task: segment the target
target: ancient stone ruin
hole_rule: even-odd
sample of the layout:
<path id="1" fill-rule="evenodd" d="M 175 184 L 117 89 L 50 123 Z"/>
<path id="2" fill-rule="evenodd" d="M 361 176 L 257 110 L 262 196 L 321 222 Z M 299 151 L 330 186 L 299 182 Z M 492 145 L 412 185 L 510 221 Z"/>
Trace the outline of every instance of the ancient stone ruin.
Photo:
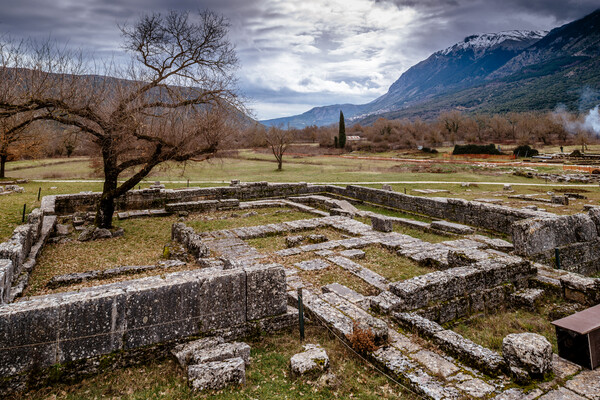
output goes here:
<path id="1" fill-rule="evenodd" d="M 535 312 L 548 295 L 560 297 L 566 315 L 600 303 L 600 279 L 586 276 L 598 272 L 600 253 L 600 208 L 569 216 L 459 199 L 414 196 L 353 185 L 342 187 L 329 185 L 246 183 L 235 182 L 229 187 L 169 189 L 156 185 L 151 189 L 131 191 L 117 201 L 118 219 L 179 217 L 172 226 L 167 260 L 151 265 L 133 265 L 54 276 L 47 285 L 56 293 L 28 298 L 21 297 L 35 271 L 36 259 L 47 240 L 63 240 L 72 229 L 87 229 L 100 194 L 94 193 L 48 196 L 0 248 L 0 386 L 4 394 L 45 384 L 56 370 L 70 377 L 101 372 L 103 366 L 133 364 L 141 359 L 175 356 L 195 390 L 215 389 L 244 382 L 250 349 L 242 338 L 298 325 L 298 289 L 302 287 L 304 311 L 313 323 L 324 325 L 348 346 L 355 346 L 356 333 L 367 332 L 374 347 L 363 356 L 389 375 L 427 399 L 487 398 L 506 399 L 598 398 L 600 376 L 553 354 L 546 339 L 532 333 L 505 336 L 500 352 L 483 346 L 455 332 L 454 326 L 477 315 L 492 314 L 507 308 Z M 267 207 L 298 210 L 311 216 L 302 219 L 208 231 L 195 230 L 186 219 L 192 214 L 226 212 L 246 215 Z M 316 343 L 290 359 L 292 373 L 325 372 L 330 359 Z M 392 259 L 404 260 L 428 271 L 405 278 L 388 275 L 370 260 L 370 251 L 376 247 Z M 317 285 L 315 275 L 324 270 L 334 270 L 358 285 L 354 289 L 339 282 Z M 407 217 L 392 217 L 358 207 L 362 204 L 404 212 Z M 403 228 L 444 238 L 435 243 L 397 231 Z M 250 244 L 263 237 L 278 244 L 267 252 Z M 160 270 L 160 275 L 139 277 L 135 275 Z M 84 281 L 89 286 L 68 291 Z M 122 279 L 112 283 L 103 282 L 114 277 Z"/>

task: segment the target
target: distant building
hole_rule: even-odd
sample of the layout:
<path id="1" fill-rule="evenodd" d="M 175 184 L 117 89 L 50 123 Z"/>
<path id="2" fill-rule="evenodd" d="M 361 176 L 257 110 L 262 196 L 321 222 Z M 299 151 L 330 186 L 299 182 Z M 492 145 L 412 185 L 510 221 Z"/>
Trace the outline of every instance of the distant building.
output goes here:
<path id="1" fill-rule="evenodd" d="M 359 141 L 363 139 L 359 136 L 347 136 L 346 140 L 349 141 Z"/>

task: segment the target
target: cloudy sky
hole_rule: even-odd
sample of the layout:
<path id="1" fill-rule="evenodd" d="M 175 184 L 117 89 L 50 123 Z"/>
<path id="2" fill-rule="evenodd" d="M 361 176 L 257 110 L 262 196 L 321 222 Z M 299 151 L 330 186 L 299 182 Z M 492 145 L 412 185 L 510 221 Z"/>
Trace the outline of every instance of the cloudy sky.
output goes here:
<path id="1" fill-rule="evenodd" d="M 597 0 L 281 0 L 0 0 L 0 33 L 18 37 L 51 38 L 68 46 L 82 48 L 98 57 L 112 56 L 122 58 L 121 39 L 117 25 L 135 21 L 142 13 L 182 10 L 210 9 L 225 15 L 231 22 L 230 39 L 235 43 L 240 60 L 239 85 L 243 94 L 251 99 L 250 106 L 259 120 L 297 114 L 316 106 L 340 103 L 366 103 L 385 93 L 388 87 L 407 69 L 433 52 L 447 47 L 471 34 L 517 29 L 547 30 L 583 16 L 600 6 Z"/>

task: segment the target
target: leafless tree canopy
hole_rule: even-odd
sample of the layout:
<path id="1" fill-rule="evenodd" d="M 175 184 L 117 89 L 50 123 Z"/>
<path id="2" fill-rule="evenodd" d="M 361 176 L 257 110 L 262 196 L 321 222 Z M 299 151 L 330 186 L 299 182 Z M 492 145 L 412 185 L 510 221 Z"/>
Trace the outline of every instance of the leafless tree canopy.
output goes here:
<path id="1" fill-rule="evenodd" d="M 267 144 L 270 148 L 272 152 L 275 157 L 278 164 L 278 170 L 282 170 L 283 156 L 289 146 L 292 142 L 293 138 L 292 132 L 289 130 L 285 130 L 279 127 L 271 126 L 265 135 L 265 140 Z"/>
<path id="2" fill-rule="evenodd" d="M 14 119 L 3 132 L 16 131 L 27 124 L 40 119 L 75 127 L 90 136 L 102 156 L 105 181 L 96 219 L 97 226 L 111 227 L 114 208 L 114 199 L 131 189 L 158 164 L 169 160 L 184 161 L 194 157 L 208 157 L 218 149 L 229 121 L 241 112 L 241 106 L 236 96 L 234 73 L 237 63 L 234 48 L 227 38 L 229 25 L 223 17 L 206 10 L 197 15 L 181 12 L 171 12 L 167 15 L 155 14 L 143 16 L 134 25 L 120 27 L 124 40 L 124 47 L 132 56 L 131 64 L 125 66 L 106 63 L 102 76 L 87 70 L 82 58 L 48 45 L 27 47 L 28 53 L 14 48 L 1 52 L 11 59 L 4 63 L 1 74 L 9 79 L 0 85 L 0 119 Z M 120 174 L 128 170 L 133 172 L 125 182 L 119 183 Z"/>

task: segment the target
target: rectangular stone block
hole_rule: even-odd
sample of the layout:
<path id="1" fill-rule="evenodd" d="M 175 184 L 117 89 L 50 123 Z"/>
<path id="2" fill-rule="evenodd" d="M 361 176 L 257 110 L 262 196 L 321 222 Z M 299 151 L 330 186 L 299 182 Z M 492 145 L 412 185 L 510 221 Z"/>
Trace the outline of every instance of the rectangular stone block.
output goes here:
<path id="1" fill-rule="evenodd" d="M 109 353 L 122 349 L 124 333 L 126 328 L 125 322 L 126 312 L 125 308 L 126 296 L 124 290 L 116 288 L 96 295 L 88 295 L 84 293 L 78 294 L 65 295 L 59 307 L 59 318 L 57 322 L 60 340 L 58 344 L 59 356 L 58 361 L 62 363 Z"/>
<path id="2" fill-rule="evenodd" d="M 172 274 L 163 279 L 159 277 L 150 277 L 137 280 L 128 287 L 125 303 L 126 314 L 125 318 L 127 330 L 124 339 L 124 348 L 128 349 L 187 336 L 198 333 L 200 316 L 199 307 L 202 300 L 199 294 L 205 283 L 202 279 L 194 280 L 182 279 L 178 282 L 177 277 Z M 218 307 L 219 297 L 214 296 L 215 306 Z"/>
<path id="3" fill-rule="evenodd" d="M 287 301 L 285 271 L 282 265 L 276 264 L 271 264 L 243 268 L 246 275 L 247 305 L 246 319 L 252 320 L 284 314 L 287 310 Z"/>
<path id="4" fill-rule="evenodd" d="M 246 273 L 241 269 L 227 270 L 203 274 L 204 282 L 198 290 L 197 300 L 199 304 L 197 315 L 200 332 L 205 332 L 217 329 L 221 329 L 243 324 L 246 320 L 247 306 L 247 290 Z"/>
<path id="5" fill-rule="evenodd" d="M 58 363 L 57 352 L 57 346 L 59 323 L 59 303 L 56 295 L 31 301 L 0 306 L 0 376 L 8 376 L 17 374 L 27 369 L 42 368 Z"/>
<path id="6" fill-rule="evenodd" d="M 10 291 L 13 275 L 13 264 L 11 260 L 7 259 L 0 259 L 0 304 L 7 302 L 9 297 Z"/>

